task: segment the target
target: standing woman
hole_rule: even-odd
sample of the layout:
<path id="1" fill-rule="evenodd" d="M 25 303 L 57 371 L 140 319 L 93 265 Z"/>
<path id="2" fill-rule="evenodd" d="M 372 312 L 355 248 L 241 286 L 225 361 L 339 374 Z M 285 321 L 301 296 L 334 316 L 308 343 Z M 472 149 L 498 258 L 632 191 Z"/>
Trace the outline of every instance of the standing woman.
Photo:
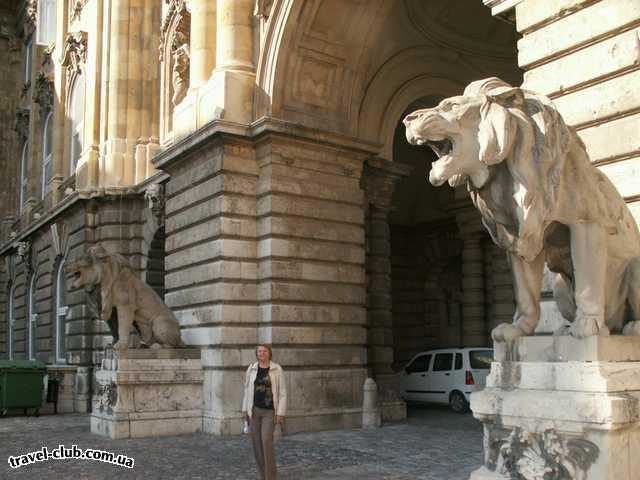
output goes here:
<path id="1" fill-rule="evenodd" d="M 276 423 L 283 427 L 287 404 L 285 379 L 281 366 L 271 361 L 272 353 L 271 346 L 261 344 L 256 347 L 256 357 L 258 361 L 250 365 L 246 370 L 242 411 L 250 427 L 253 448 L 260 476 L 264 480 L 276 480 L 276 465 L 274 447 L 274 428 Z"/>

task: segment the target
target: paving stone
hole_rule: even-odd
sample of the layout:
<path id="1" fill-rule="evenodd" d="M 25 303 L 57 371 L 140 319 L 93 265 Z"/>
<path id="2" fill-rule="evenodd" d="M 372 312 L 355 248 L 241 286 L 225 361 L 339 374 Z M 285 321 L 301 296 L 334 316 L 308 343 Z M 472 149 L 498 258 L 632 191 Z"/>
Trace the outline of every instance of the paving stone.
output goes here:
<path id="1" fill-rule="evenodd" d="M 0 419 L 0 457 L 4 463 L 0 468 L 0 479 L 67 478 L 80 479 L 199 479 L 238 480 L 258 478 L 251 448 L 247 437 L 216 437 L 205 434 L 141 439 L 111 440 L 93 435 L 89 432 L 89 417 L 85 415 L 53 415 L 38 417 L 11 417 Z M 482 427 L 470 414 L 458 415 L 437 407 L 410 408 L 407 422 L 369 430 L 342 430 L 295 434 L 284 438 L 276 445 L 280 480 L 360 479 L 375 480 L 465 480 L 482 462 Z M 136 460 L 133 470 L 98 462 L 83 460 L 48 461 L 12 470 L 6 462 L 9 455 L 23 454 L 47 446 L 50 450 L 61 444 L 70 447 L 74 444 L 83 449 L 95 448 L 123 454 Z"/>

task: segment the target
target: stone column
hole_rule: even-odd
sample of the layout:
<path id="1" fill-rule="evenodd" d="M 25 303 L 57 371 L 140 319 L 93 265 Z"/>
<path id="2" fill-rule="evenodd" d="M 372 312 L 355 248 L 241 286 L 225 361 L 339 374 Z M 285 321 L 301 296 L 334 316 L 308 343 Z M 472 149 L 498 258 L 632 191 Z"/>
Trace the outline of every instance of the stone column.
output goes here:
<path id="1" fill-rule="evenodd" d="M 456 216 L 463 242 L 462 257 L 462 323 L 460 343 L 465 346 L 482 346 L 487 344 L 487 329 L 485 323 L 485 292 L 484 269 L 484 257 L 482 243 L 486 236 L 480 221 L 480 216 L 475 210 L 465 209 Z"/>
<path id="2" fill-rule="evenodd" d="M 406 167 L 378 158 L 373 158 L 366 162 L 363 181 L 367 205 L 367 237 L 366 241 L 367 251 L 366 265 L 367 283 L 368 343 L 368 367 L 372 376 L 392 373 L 393 353 L 393 340 L 391 304 L 391 259 L 390 232 L 388 222 L 388 215 L 392 208 L 392 198 L 395 185 L 401 176 L 408 174 Z"/>
<path id="3" fill-rule="evenodd" d="M 389 408 L 383 406 L 382 413 L 383 419 L 405 418 L 406 414 L 404 403 L 397 398 L 397 387 L 394 382 L 395 376 L 392 369 L 394 353 L 391 283 L 391 258 L 390 235 L 388 216 L 392 208 L 392 198 L 395 185 L 400 178 L 409 174 L 410 170 L 407 166 L 378 158 L 367 159 L 362 180 L 367 202 L 366 231 L 367 319 L 368 369 L 370 374 L 376 381 L 381 394 L 380 399 L 383 403 L 387 403 Z"/>
<path id="4" fill-rule="evenodd" d="M 212 77 L 212 91 L 203 94 L 204 96 L 211 95 L 215 100 L 215 104 L 223 110 L 223 118 L 241 123 L 250 123 L 252 119 L 255 78 L 255 67 L 253 59 L 253 0 L 217 0 L 217 56 L 216 69 Z M 200 116 L 208 114 L 203 111 Z"/>
<path id="5" fill-rule="evenodd" d="M 207 81 L 211 75 L 216 64 L 216 0 L 191 0 L 190 60 L 189 71 L 190 77 L 190 89 L 199 87 Z"/>
<path id="6" fill-rule="evenodd" d="M 127 75 L 129 22 L 130 0 L 113 0 L 111 10 L 109 52 L 109 68 L 107 84 L 108 98 L 107 113 L 107 127 L 105 147 L 105 170 L 100 173 L 100 179 L 103 186 L 116 186 L 133 182 L 133 174 L 125 175 L 125 156 L 126 146 L 125 142 L 127 111 Z"/>

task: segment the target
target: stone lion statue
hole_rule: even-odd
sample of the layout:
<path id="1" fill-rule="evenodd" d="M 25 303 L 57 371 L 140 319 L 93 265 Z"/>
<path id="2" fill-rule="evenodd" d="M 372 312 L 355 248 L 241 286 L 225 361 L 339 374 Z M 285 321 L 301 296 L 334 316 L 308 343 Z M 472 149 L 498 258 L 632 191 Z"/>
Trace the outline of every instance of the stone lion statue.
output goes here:
<path id="1" fill-rule="evenodd" d="M 466 183 L 472 201 L 481 214 L 484 225 L 496 244 L 508 251 L 513 273 L 517 307 L 513 323 L 498 325 L 491 334 L 495 341 L 511 341 L 534 332 L 540 318 L 540 296 L 544 264 L 555 274 L 553 287 L 555 300 L 563 317 L 572 323 L 563 332 L 579 338 L 621 332 L 627 335 L 640 335 L 640 232 L 624 201 L 606 176 L 591 164 L 584 145 L 573 129 L 567 126 L 549 99 L 541 95 L 519 88 L 494 77 L 469 83 L 462 95 L 445 99 L 436 107 L 413 112 L 404 119 L 408 143 L 430 146 L 438 156 L 429 173 L 429 181 L 437 187 L 447 182 L 453 187 Z"/>
<path id="2" fill-rule="evenodd" d="M 98 285 L 100 289 L 100 318 L 106 322 L 111 323 L 113 310 L 117 311 L 117 335 L 114 331 L 115 343 L 112 348 L 119 350 L 127 349 L 129 345 L 129 335 L 134 322 L 140 334 L 142 343 L 153 348 L 164 347 L 168 348 L 185 346 L 181 339 L 179 324 L 174 314 L 164 303 L 152 288 L 145 284 L 131 268 L 125 258 L 120 255 L 111 253 L 100 246 L 89 247 L 87 254 L 66 265 L 66 271 L 72 278 L 73 288 L 83 288 L 87 292 L 92 292 Z"/>

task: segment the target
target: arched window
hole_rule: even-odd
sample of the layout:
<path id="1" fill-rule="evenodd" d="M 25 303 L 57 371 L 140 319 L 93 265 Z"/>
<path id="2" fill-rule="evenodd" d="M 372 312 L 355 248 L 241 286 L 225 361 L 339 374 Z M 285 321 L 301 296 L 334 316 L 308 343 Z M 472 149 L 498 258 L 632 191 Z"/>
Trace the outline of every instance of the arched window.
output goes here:
<path id="1" fill-rule="evenodd" d="M 69 306 L 66 305 L 66 281 L 64 269 L 65 263 L 65 259 L 64 258 L 59 261 L 56 276 L 56 307 L 55 344 L 55 357 L 56 363 L 66 363 L 65 348 L 65 323 Z"/>
<path id="2" fill-rule="evenodd" d="M 43 138 L 43 145 L 42 149 L 43 153 L 42 166 L 42 198 L 44 199 L 48 183 L 50 181 L 52 174 L 52 147 L 53 125 L 53 112 L 49 112 L 44 123 Z"/>
<path id="3" fill-rule="evenodd" d="M 42 45 L 48 45 L 55 41 L 56 23 L 56 0 L 38 0 L 37 13 L 38 17 L 38 21 L 36 29 L 37 35 L 37 44 Z"/>
<path id="4" fill-rule="evenodd" d="M 9 291 L 8 314 L 8 336 L 7 347 L 9 361 L 13 359 L 13 353 L 15 318 L 15 300 L 16 288 L 13 284 Z"/>
<path id="5" fill-rule="evenodd" d="M 20 177 L 20 209 L 22 209 L 27 199 L 28 177 L 28 143 L 29 142 L 25 141 L 22 148 L 21 158 Z"/>
<path id="6" fill-rule="evenodd" d="M 29 359 L 34 361 L 35 357 L 36 351 L 35 345 L 37 313 L 36 308 L 36 281 L 37 275 L 33 274 L 29 283 L 28 304 L 29 309 L 28 310 L 28 351 Z"/>
<path id="7" fill-rule="evenodd" d="M 71 121 L 70 130 L 70 176 L 75 174 L 75 170 L 83 150 L 83 136 L 84 114 L 84 80 L 83 76 L 78 76 L 75 81 L 70 104 Z"/>

